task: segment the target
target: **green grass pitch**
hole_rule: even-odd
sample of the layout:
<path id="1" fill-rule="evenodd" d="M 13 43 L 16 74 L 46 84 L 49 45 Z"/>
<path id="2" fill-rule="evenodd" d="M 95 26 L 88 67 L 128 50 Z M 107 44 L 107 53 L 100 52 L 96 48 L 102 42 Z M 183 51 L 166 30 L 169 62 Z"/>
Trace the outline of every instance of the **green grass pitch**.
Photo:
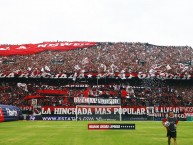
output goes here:
<path id="1" fill-rule="evenodd" d="M 138 121 L 108 122 L 102 122 L 72 121 L 17 121 L 13 122 L 6 122 L 0 123 L 0 145 L 166 145 L 167 143 L 166 133 L 166 129 L 162 126 L 161 122 Z M 179 122 L 177 130 L 177 139 L 178 145 L 193 145 L 193 122 Z M 136 123 L 136 130 L 87 130 L 87 123 Z M 173 145 L 173 139 L 171 144 Z"/>

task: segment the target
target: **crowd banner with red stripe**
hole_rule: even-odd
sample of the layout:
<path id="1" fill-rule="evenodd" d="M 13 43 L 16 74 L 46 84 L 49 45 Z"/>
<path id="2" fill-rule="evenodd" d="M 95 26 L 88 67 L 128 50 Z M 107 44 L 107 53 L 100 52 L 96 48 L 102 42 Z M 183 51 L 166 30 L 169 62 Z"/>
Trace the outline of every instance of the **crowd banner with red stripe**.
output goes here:
<path id="1" fill-rule="evenodd" d="M 33 119 L 46 120 L 99 120 L 103 120 L 107 121 L 112 120 L 161 120 L 166 117 L 167 117 L 169 111 L 173 111 L 175 115 L 179 120 L 183 120 L 184 122 L 188 116 L 192 116 L 193 112 L 193 107 L 178 107 L 180 106 L 173 107 L 169 106 L 169 107 L 162 106 L 156 107 L 157 106 L 151 107 L 143 107 L 135 106 L 131 107 L 126 107 L 107 105 L 103 106 L 93 105 L 78 105 L 77 107 L 73 106 L 45 106 L 34 108 L 33 108 L 29 106 L 21 106 L 20 108 L 24 111 L 31 111 L 33 115 Z"/>
<path id="2" fill-rule="evenodd" d="M 121 107 L 121 110 L 116 107 L 114 107 L 110 105 L 109 106 L 105 105 L 107 106 L 102 106 L 102 108 L 110 108 L 114 110 L 111 112 L 114 112 L 122 114 L 142 115 L 160 113 L 165 113 L 165 114 L 169 112 L 169 111 L 173 111 L 175 114 L 184 113 L 193 113 L 193 107 L 180 107 L 178 106 L 174 107 L 170 106 L 166 107 L 167 106 L 149 107 L 142 107 L 136 106 L 128 107 L 130 106 Z M 59 114 L 76 114 L 76 110 L 77 111 L 75 106 L 42 106 L 40 110 L 40 114 L 42 112 L 44 115 L 45 113 L 52 114 L 50 113 Z M 20 106 L 20 109 L 24 111 L 32 111 L 33 106 Z M 81 108 L 85 108 L 87 110 L 90 108 L 94 109 L 94 105 L 93 105 L 89 107 L 89 105 L 85 105 L 85 106 Z M 97 107 L 99 105 L 96 105 L 96 109 Z M 91 111 L 93 111 L 92 109 Z"/>
<path id="3" fill-rule="evenodd" d="M 18 55 L 28 55 L 38 53 L 47 50 L 58 50 L 60 51 L 71 50 L 79 48 L 84 48 L 89 47 L 97 44 L 95 43 L 97 42 L 45 42 L 41 43 L 35 44 L 30 44 L 12 45 L 0 45 L 0 54 L 1 56 Z"/>
<path id="4" fill-rule="evenodd" d="M 105 78 L 114 79 L 119 79 L 126 80 L 134 78 L 143 79 L 149 79 L 154 78 L 162 80 L 188 80 L 193 79 L 193 75 L 177 74 L 170 74 L 166 73 L 163 75 L 162 73 L 162 75 L 158 73 L 153 76 L 147 73 L 124 73 L 124 77 L 123 78 L 122 73 L 116 73 L 112 76 L 106 73 L 97 73 L 87 72 L 79 74 L 75 72 L 76 73 L 67 73 L 55 74 L 40 72 L 36 74 L 32 73 L 34 72 L 28 73 L 30 72 L 25 73 L 21 72 L 15 73 L 17 72 L 12 72 L 8 73 L 0 73 L 0 78 L 16 78 L 14 77 L 21 78 L 37 78 L 56 79 L 69 79 L 73 80 L 80 79 L 91 79 L 95 78 L 100 79 L 107 79 Z"/>

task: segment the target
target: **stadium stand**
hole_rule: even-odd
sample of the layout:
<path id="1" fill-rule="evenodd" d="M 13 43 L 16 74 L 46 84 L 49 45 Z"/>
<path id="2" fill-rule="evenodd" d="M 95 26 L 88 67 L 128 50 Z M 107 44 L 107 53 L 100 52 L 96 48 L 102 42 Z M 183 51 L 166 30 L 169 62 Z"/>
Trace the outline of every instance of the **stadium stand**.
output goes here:
<path id="1" fill-rule="evenodd" d="M 106 42 L 99 42 L 93 45 L 70 50 L 47 50 L 32 54 L 16 55 L 0 55 L 0 77 L 1 81 L 0 86 L 0 104 L 5 104 L 9 105 L 22 106 L 31 104 L 31 100 L 29 96 L 36 96 L 33 98 L 38 98 L 38 105 L 51 106 L 75 106 L 74 98 L 78 97 L 93 98 L 111 98 L 121 99 L 121 106 L 193 106 L 193 91 L 192 87 L 193 65 L 193 49 L 188 46 L 158 46 L 145 43 L 134 43 L 120 42 L 116 43 Z M 41 90 L 59 90 L 66 93 L 60 94 L 59 92 L 51 93 L 41 93 Z M 142 79 L 136 78 L 142 74 L 148 74 L 149 78 Z M 56 77 L 57 76 L 61 76 L 61 74 L 66 74 L 71 77 L 61 79 Z M 128 78 L 127 74 L 131 74 L 132 78 Z M 161 79 L 154 78 L 159 75 Z M 163 79 L 167 76 L 172 78 Z M 26 73 L 30 77 L 26 77 Z M 87 73 L 87 77 L 83 76 Z M 55 79 L 50 77 L 55 76 Z"/>

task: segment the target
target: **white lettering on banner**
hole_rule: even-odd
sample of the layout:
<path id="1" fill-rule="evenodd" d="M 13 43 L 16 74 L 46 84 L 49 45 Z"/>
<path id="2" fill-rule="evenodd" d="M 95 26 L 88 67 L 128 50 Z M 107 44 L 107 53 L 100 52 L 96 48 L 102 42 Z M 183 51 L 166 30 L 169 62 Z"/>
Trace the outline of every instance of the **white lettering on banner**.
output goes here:
<path id="1" fill-rule="evenodd" d="M 77 114 L 85 114 L 90 115 L 88 114 L 92 115 L 92 113 L 91 108 L 78 108 L 77 110 Z"/>
<path id="2" fill-rule="evenodd" d="M 138 74 L 138 78 L 141 79 L 143 79 L 147 77 L 146 74 Z"/>
<path id="3" fill-rule="evenodd" d="M 28 74 L 29 76 L 28 72 L 27 74 L 22 74 L 18 77 L 21 78 L 28 78 Z"/>
<path id="4" fill-rule="evenodd" d="M 125 114 L 128 113 L 126 114 L 137 115 L 145 115 L 146 113 L 146 109 L 144 108 L 114 108 L 114 114 L 118 114 L 117 113 L 121 114 Z"/>
<path id="5" fill-rule="evenodd" d="M 10 47 L 5 47 L 7 48 L 0 48 L 0 51 L 5 50 L 10 50 Z"/>
<path id="6" fill-rule="evenodd" d="M 95 42 L 62 42 L 44 42 L 42 43 L 35 44 L 31 44 L 13 45 L 0 45 L 0 54 L 3 55 L 7 56 L 14 55 L 24 55 L 35 54 L 46 50 L 50 51 L 51 50 L 57 50 L 61 51 L 76 49 L 81 48 L 85 48 L 89 46 L 93 46 L 98 44 Z M 24 50 L 30 50 L 28 51 L 22 51 Z"/>
<path id="7" fill-rule="evenodd" d="M 192 76 L 190 75 L 181 75 L 183 76 L 179 75 L 167 74 L 167 73 L 163 75 L 158 74 L 154 76 L 150 76 L 150 74 L 142 74 L 138 73 L 137 76 L 139 79 L 144 79 L 149 78 L 153 77 L 151 78 L 157 77 L 155 78 L 164 80 L 169 79 L 173 79 L 184 80 L 188 80 L 192 78 Z"/>
<path id="8" fill-rule="evenodd" d="M 30 106 L 20 106 L 19 108 L 23 111 L 32 111 L 32 108 L 34 107 Z"/>
<path id="9" fill-rule="evenodd" d="M 60 75 L 61 74 L 57 74 L 55 75 L 51 75 L 50 79 L 51 78 L 58 79 Z"/>
<path id="10" fill-rule="evenodd" d="M 84 73 L 82 73 L 76 78 L 85 78 Z"/>
<path id="11" fill-rule="evenodd" d="M 41 114 L 51 114 L 51 109 L 49 108 L 46 109 L 48 110 L 43 110 L 46 108 L 42 108 L 42 110 Z"/>
<path id="12" fill-rule="evenodd" d="M 74 108 L 54 108 L 54 114 L 76 114 L 76 109 Z"/>
<path id="13" fill-rule="evenodd" d="M 48 45 L 46 44 L 40 44 L 36 47 L 46 47 Z"/>
<path id="14" fill-rule="evenodd" d="M 92 103 L 97 103 L 97 99 L 95 98 L 89 98 L 89 102 Z"/>
<path id="15" fill-rule="evenodd" d="M 193 107 L 180 107 L 180 111 L 184 111 L 186 113 L 193 113 Z"/>
<path id="16" fill-rule="evenodd" d="M 65 43 L 61 43 L 61 46 L 68 46 L 73 45 L 73 43 L 69 43 L 67 42 Z"/>
<path id="17" fill-rule="evenodd" d="M 59 46 L 59 43 L 54 43 L 56 44 L 49 44 L 48 47 L 55 47 Z"/>
<path id="18" fill-rule="evenodd" d="M 181 118 L 185 118 L 185 115 L 183 114 L 175 114 L 174 113 L 175 117 Z"/>
<path id="19" fill-rule="evenodd" d="M 163 113 L 153 113 L 153 116 L 156 117 L 163 117 Z"/>
<path id="20" fill-rule="evenodd" d="M 8 73 L 10 74 L 6 76 L 9 78 L 13 78 L 14 77 L 14 73 Z"/>
<path id="21" fill-rule="evenodd" d="M 51 74 L 47 73 L 43 73 L 41 76 L 44 78 L 51 78 L 53 76 Z"/>
<path id="22" fill-rule="evenodd" d="M 7 76 L 2 73 L 0 73 L 0 78 L 5 78 Z"/>
<path id="23" fill-rule="evenodd" d="M 74 73 L 76 74 L 52 74 L 39 72 L 38 74 L 28 73 L 23 73 L 19 74 L 15 73 L 11 72 L 13 73 L 7 74 L 0 73 L 0 78 L 4 78 L 7 77 L 7 78 L 11 77 L 28 78 L 46 78 L 57 79 L 55 78 L 64 79 L 74 79 L 74 80 L 78 78 L 79 79 L 80 79 L 87 77 L 88 79 L 90 74 L 80 73 L 81 74 Z M 165 77 L 161 77 L 158 75 L 154 77 L 158 77 L 156 78 L 164 80 L 167 79 L 176 79 L 185 80 L 189 80 L 193 78 L 193 75 L 182 75 L 178 76 L 174 75 L 171 77 L 172 76 Z M 135 77 L 141 79 L 149 78 L 152 77 L 148 74 L 135 74 L 134 76 L 131 74 L 126 74 L 129 76 Z M 121 78 L 119 74 L 115 75 L 119 78 Z M 131 77 L 126 77 L 126 79 L 131 79 Z M 98 75 L 94 76 L 92 77 L 98 77 Z M 102 77 L 97 78 L 99 79 L 102 78 Z M 105 77 L 103 77 L 103 78 L 107 78 Z"/>
<path id="24" fill-rule="evenodd" d="M 154 112 L 159 112 L 159 108 L 158 107 L 154 107 Z"/>
<path id="25" fill-rule="evenodd" d="M 66 74 L 62 74 L 59 78 L 67 78 L 67 75 Z"/>
<path id="26" fill-rule="evenodd" d="M 169 111 L 173 111 L 176 117 L 181 118 L 187 118 L 185 117 L 189 114 L 193 115 L 193 107 L 131 107 L 125 108 L 127 107 L 120 108 L 119 106 L 113 107 L 114 106 L 102 107 L 92 107 L 86 106 L 88 107 L 81 107 L 76 109 L 75 107 L 70 108 L 62 107 L 42 107 L 40 111 L 41 112 L 35 115 L 39 115 L 53 114 L 60 115 L 74 115 L 78 114 L 89 115 L 113 115 L 117 114 L 130 115 L 145 115 L 157 117 L 166 117 Z M 32 110 L 32 107 L 28 106 L 23 106 L 21 107 L 20 107 L 23 111 L 28 110 Z M 13 114 L 15 112 L 10 112 L 10 114 Z M 153 110 L 148 110 L 150 108 Z"/>
<path id="27" fill-rule="evenodd" d="M 160 112 L 163 113 L 168 113 L 169 111 L 173 111 L 175 113 L 179 113 L 180 112 L 180 108 L 178 107 L 160 107 Z M 156 108 L 156 110 L 157 110 L 157 109 Z"/>
<path id="28" fill-rule="evenodd" d="M 8 108 L 6 108 L 7 114 L 9 116 L 17 116 L 17 111 L 16 110 L 12 110 Z"/>
<path id="29" fill-rule="evenodd" d="M 24 46 L 19 46 L 21 47 L 15 48 L 18 49 L 28 49 Z"/>
<path id="30" fill-rule="evenodd" d="M 121 100 L 119 99 L 106 99 L 92 98 L 78 97 L 74 97 L 74 103 L 85 103 L 90 104 L 91 103 L 106 104 L 112 104 L 110 105 L 115 104 L 120 104 L 121 102 Z"/>
<path id="31" fill-rule="evenodd" d="M 95 108 L 95 114 L 111 114 L 111 108 Z"/>
<path id="32" fill-rule="evenodd" d="M 52 47 L 65 46 L 76 46 L 74 47 L 81 46 L 89 46 L 93 44 L 89 43 L 86 43 L 82 42 L 84 43 L 78 42 L 80 43 L 68 42 L 64 42 L 62 43 L 52 43 L 40 44 L 39 43 L 37 47 L 40 48 L 41 47 L 45 48 L 46 47 Z"/>

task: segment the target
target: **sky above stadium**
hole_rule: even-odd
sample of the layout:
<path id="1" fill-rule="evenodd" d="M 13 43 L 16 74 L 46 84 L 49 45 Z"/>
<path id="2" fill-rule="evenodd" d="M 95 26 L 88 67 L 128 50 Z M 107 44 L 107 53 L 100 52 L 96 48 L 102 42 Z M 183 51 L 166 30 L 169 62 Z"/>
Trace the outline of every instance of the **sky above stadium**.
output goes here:
<path id="1" fill-rule="evenodd" d="M 188 45 L 193 47 L 193 0 L 2 0 L 0 3 L 0 44 L 13 44 L 34 43 L 38 43 L 44 41 L 108 41 L 117 42 L 121 41 L 132 42 L 146 42 L 157 45 Z"/>

